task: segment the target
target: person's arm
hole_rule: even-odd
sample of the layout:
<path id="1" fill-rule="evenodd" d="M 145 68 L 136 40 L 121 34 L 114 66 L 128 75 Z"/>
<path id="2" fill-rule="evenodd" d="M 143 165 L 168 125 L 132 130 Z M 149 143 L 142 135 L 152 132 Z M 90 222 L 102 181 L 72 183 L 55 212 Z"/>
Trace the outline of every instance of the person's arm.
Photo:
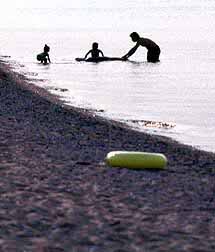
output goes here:
<path id="1" fill-rule="evenodd" d="M 130 50 L 129 51 L 127 54 L 122 57 L 122 59 L 127 59 L 136 52 L 136 51 L 140 44 L 138 43 Z"/>
<path id="2" fill-rule="evenodd" d="M 48 53 L 47 52 L 47 57 L 50 64 L 51 62 L 51 61 Z"/>
<path id="3" fill-rule="evenodd" d="M 102 51 L 100 49 L 99 51 L 104 58 L 104 55 Z"/>
<path id="4" fill-rule="evenodd" d="M 88 52 L 85 56 L 84 59 L 88 58 L 87 57 L 91 52 L 91 50 L 89 51 Z"/>

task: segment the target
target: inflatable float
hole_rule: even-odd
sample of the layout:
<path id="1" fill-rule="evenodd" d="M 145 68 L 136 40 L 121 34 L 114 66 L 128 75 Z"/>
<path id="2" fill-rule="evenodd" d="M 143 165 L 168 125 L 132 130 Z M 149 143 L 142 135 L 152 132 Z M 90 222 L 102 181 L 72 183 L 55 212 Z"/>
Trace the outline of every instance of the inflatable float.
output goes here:
<path id="1" fill-rule="evenodd" d="M 115 167 L 127 168 L 134 169 L 163 169 L 166 167 L 167 163 L 167 159 L 164 155 L 159 153 L 139 152 L 118 151 L 113 151 L 108 153 L 105 159 L 106 163 L 110 166 Z"/>
<path id="2" fill-rule="evenodd" d="M 125 61 L 124 59 L 116 57 L 105 57 L 91 58 L 91 57 L 87 59 L 83 58 L 77 58 L 74 60 L 81 62 L 81 61 L 88 62 L 94 62 L 96 63 L 106 61 Z"/>

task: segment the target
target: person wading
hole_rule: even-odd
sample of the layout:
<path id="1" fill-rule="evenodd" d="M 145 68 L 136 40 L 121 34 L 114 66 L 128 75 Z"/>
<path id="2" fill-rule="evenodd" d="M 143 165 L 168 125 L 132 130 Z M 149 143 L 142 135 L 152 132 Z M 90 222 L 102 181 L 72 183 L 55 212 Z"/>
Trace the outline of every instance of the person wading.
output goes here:
<path id="1" fill-rule="evenodd" d="M 140 37 L 138 33 L 136 32 L 132 32 L 130 35 L 131 38 L 133 42 L 136 42 L 136 45 L 126 54 L 122 57 L 122 59 L 127 60 L 130 56 L 134 54 L 140 45 L 141 46 L 146 47 L 147 51 L 148 49 L 147 56 L 147 61 L 150 62 L 154 63 L 159 62 L 159 58 L 160 54 L 161 51 L 159 46 L 153 41 L 147 38 Z"/>

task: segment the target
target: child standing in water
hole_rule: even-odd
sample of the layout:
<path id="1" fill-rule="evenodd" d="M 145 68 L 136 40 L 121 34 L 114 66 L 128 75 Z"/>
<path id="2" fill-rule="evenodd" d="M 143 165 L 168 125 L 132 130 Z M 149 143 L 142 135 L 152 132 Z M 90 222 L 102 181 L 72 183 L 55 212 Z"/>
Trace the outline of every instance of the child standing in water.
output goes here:
<path id="1" fill-rule="evenodd" d="M 47 64 L 48 62 L 51 63 L 49 55 L 50 48 L 49 46 L 45 44 L 44 49 L 45 50 L 41 53 L 37 55 L 37 60 L 44 64 Z"/>
<path id="2" fill-rule="evenodd" d="M 92 49 L 85 55 L 84 59 L 86 60 L 88 55 L 91 54 L 91 59 L 94 60 L 98 59 L 99 57 L 100 52 L 103 58 L 104 56 L 103 52 L 99 49 L 98 48 L 98 43 L 96 42 L 95 41 L 92 45 Z"/>

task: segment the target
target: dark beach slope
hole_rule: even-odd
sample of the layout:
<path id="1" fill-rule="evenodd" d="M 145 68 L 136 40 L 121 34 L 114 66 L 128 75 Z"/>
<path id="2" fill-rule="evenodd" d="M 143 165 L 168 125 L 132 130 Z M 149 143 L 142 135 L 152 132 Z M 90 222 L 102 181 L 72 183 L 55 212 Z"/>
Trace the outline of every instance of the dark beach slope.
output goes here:
<path id="1" fill-rule="evenodd" d="M 1 63 L 0 68 L 0 199 L 0 251 L 33 251 L 37 252 L 58 251 L 99 252 L 174 251 L 215 251 L 215 154 L 195 150 L 164 137 L 152 136 L 132 130 L 122 124 L 97 117 L 83 110 L 65 106 L 55 97 L 44 90 L 29 84 L 23 76 L 13 73 L 7 65 Z M 163 171 L 134 171 L 126 169 L 109 168 L 104 163 L 104 158 L 110 150 L 131 150 L 161 152 L 167 156 L 169 161 L 167 169 Z"/>

